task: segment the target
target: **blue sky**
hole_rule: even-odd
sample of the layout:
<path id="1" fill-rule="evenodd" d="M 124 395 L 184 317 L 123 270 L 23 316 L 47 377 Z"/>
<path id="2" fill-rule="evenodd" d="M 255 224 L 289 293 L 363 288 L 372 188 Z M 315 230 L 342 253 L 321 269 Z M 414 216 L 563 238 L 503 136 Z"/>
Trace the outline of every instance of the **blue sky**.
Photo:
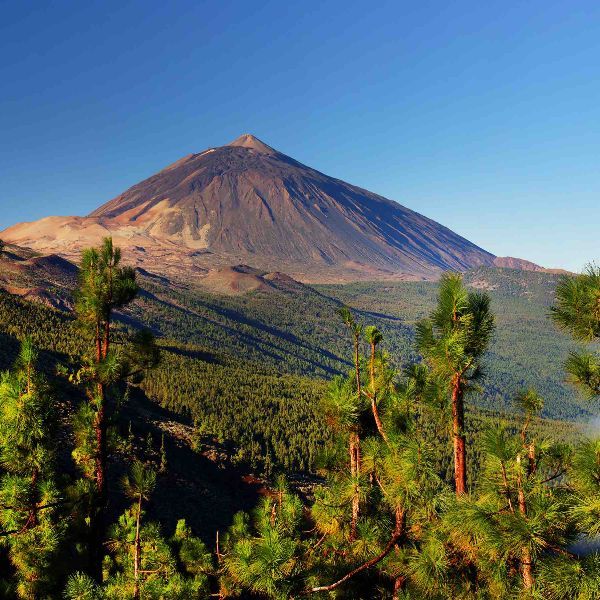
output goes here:
<path id="1" fill-rule="evenodd" d="M 84 214 L 185 154 L 221 144 L 249 131 L 278 149 L 319 170 L 387 196 L 446 225 L 495 254 L 518 256 L 546 265 L 580 270 L 590 260 L 600 261 L 600 2 L 309 2 L 192 1 L 186 2 L 51 2 L 0 2 L 0 227 L 53 214 Z"/>

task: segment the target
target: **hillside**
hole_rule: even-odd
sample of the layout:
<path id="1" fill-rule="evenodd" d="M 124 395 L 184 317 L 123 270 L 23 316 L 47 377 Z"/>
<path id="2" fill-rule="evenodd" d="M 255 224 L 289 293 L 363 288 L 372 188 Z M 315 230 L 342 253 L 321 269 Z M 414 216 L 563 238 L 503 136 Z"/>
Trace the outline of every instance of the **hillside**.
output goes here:
<path id="1" fill-rule="evenodd" d="M 293 289 L 285 286 L 262 288 L 243 294 L 213 294 L 193 287 L 169 289 L 162 285 L 143 281 L 147 293 L 130 310 L 130 315 L 140 322 L 150 326 L 158 333 L 185 342 L 203 344 L 271 366 L 279 371 L 323 377 L 348 369 L 348 340 L 336 312 L 343 303 L 349 305 L 364 323 L 376 325 L 384 334 L 388 351 L 397 366 L 418 359 L 413 349 L 413 330 L 415 322 L 429 313 L 434 306 L 437 289 L 436 282 L 377 282 L 333 285 L 303 286 Z M 563 363 L 574 343 L 547 319 L 558 276 L 553 274 L 485 267 L 469 271 L 464 275 L 468 286 L 489 291 L 498 325 L 489 353 L 482 392 L 473 398 L 478 405 L 493 410 L 510 410 L 513 396 L 523 388 L 536 387 L 546 399 L 545 416 L 554 418 L 587 419 L 592 409 L 564 379 Z"/>
<path id="2" fill-rule="evenodd" d="M 570 338 L 558 331 L 547 315 L 553 301 L 558 274 L 483 267 L 466 272 L 465 281 L 470 287 L 487 291 L 491 297 L 493 310 L 496 316 L 497 330 L 488 353 L 482 392 L 474 398 L 478 405 L 493 409 L 510 409 L 510 399 L 521 389 L 534 386 L 546 398 L 545 415 L 556 418 L 587 419 L 594 409 L 573 387 L 564 382 L 563 363 L 574 344 Z M 374 311 L 400 320 L 409 329 L 434 308 L 437 291 L 437 284 L 429 282 L 373 282 L 345 285 L 316 286 L 317 290 L 361 310 Z"/>
<path id="3" fill-rule="evenodd" d="M 131 420 L 142 445 L 150 432 L 156 447 L 162 434 L 182 461 L 194 459 L 190 448 L 198 444 L 204 459 L 225 463 L 235 471 L 238 484 L 231 485 L 243 495 L 252 493 L 241 480 L 243 473 L 284 470 L 289 473 L 311 471 L 331 432 L 320 421 L 318 411 L 327 383 L 314 372 L 330 378 L 333 373 L 348 369 L 351 349 L 344 329 L 334 318 L 338 304 L 332 300 L 317 314 L 307 310 L 298 316 L 297 337 L 287 334 L 288 344 L 280 337 L 280 347 L 271 354 L 261 353 L 260 345 L 253 349 L 248 339 L 227 340 L 227 326 L 215 324 L 215 331 L 221 331 L 223 337 L 216 339 L 204 334 L 198 319 L 192 326 L 198 327 L 197 342 L 184 344 L 172 338 L 170 332 L 161 340 L 162 364 L 149 373 L 141 388 L 132 391 L 131 404 L 125 408 L 123 430 Z M 7 368 L 14 359 L 20 339 L 29 334 L 42 351 L 42 363 L 48 375 L 55 379 L 58 364 L 68 365 L 82 350 L 81 339 L 71 314 L 51 308 L 39 302 L 29 302 L 0 290 L 0 370 Z M 498 370 L 498 360 L 506 360 L 501 351 L 491 351 L 484 393 L 472 402 L 471 427 L 481 429 L 485 415 L 495 418 L 510 413 L 509 397 L 498 395 L 493 382 L 519 389 L 521 385 L 533 383 L 545 392 L 542 378 L 519 381 L 520 372 L 511 372 L 517 363 L 506 364 L 507 371 Z M 410 330 L 407 324 L 404 334 L 394 327 L 394 317 L 357 310 L 358 316 L 385 329 L 385 348 L 398 365 L 412 355 Z M 550 385 L 544 416 L 552 418 L 584 416 L 586 412 L 575 402 L 569 388 L 560 395 Z M 332 321 L 326 337 L 315 338 L 328 346 L 308 345 L 312 331 L 319 334 L 319 319 L 325 316 Z M 268 310 L 273 308 L 268 296 L 246 294 L 246 306 Z M 341 285 L 337 293 L 352 295 L 357 305 L 372 292 Z M 305 305 L 310 296 L 288 299 L 291 312 Z M 395 289 L 409 303 L 424 291 Z M 266 345 L 268 337 L 261 338 L 260 321 L 253 322 L 256 340 Z M 190 493 L 189 475 L 179 471 L 180 485 Z M 65 380 L 60 392 L 61 397 L 68 397 L 74 392 Z M 556 423 L 555 428 L 568 432 L 573 430 L 563 423 Z M 552 376 L 556 386 L 560 376 L 556 371 Z M 215 468 L 206 464 L 208 478 Z M 241 300 L 242 296 L 228 297 L 228 301 Z M 560 370 L 560 360 L 557 355 L 555 368 Z M 204 486 L 204 475 L 195 485 Z M 514 331 L 507 331 L 514 344 Z M 131 324 L 131 317 L 120 320 Z M 277 339 L 276 330 L 268 334 Z M 219 305 L 213 305 L 214 317 Z"/>
<path id="4" fill-rule="evenodd" d="M 69 309 L 72 304 L 71 293 L 76 284 L 77 267 L 72 263 L 56 255 L 41 255 L 31 250 L 14 245 L 8 245 L 0 255 L 0 288 L 14 295 L 20 296 L 26 299 L 41 302 L 54 308 Z"/>
<path id="5" fill-rule="evenodd" d="M 274 374 L 328 378 L 349 368 L 348 340 L 337 313 L 342 304 L 348 304 L 364 323 L 376 325 L 385 335 L 387 349 L 394 364 L 401 365 L 418 359 L 413 349 L 413 330 L 415 322 L 429 313 L 434 305 L 437 289 L 436 282 L 374 282 L 308 286 L 280 273 L 269 273 L 243 265 L 209 270 L 200 282 L 179 283 L 142 268 L 138 268 L 138 278 L 142 288 L 141 296 L 118 318 L 125 324 L 136 327 L 147 326 L 162 338 L 184 347 L 196 347 L 191 356 L 239 357 Z M 477 405 L 493 410 L 510 410 L 512 397 L 523 388 L 536 387 L 546 399 L 545 417 L 586 420 L 592 410 L 564 380 L 562 364 L 573 344 L 547 318 L 558 276 L 550 273 L 481 267 L 467 272 L 464 277 L 468 285 L 489 292 L 499 327 L 487 357 L 488 367 L 481 392 L 473 398 Z M 0 285 L 13 294 L 66 309 L 73 303 L 70 294 L 75 282 L 75 266 L 56 257 L 33 256 L 31 252 L 12 246 L 13 251 L 0 260 Z M 186 404 L 193 405 L 197 390 L 185 390 Z M 35 294 L 21 291 L 36 290 Z"/>
<path id="6" fill-rule="evenodd" d="M 160 469 L 155 489 L 144 507 L 144 520 L 155 519 L 162 531 L 171 532 L 183 517 L 219 562 L 229 526 L 239 522 L 237 511 L 266 506 L 271 525 L 282 497 L 275 487 L 278 475 L 284 473 L 298 499 L 298 507 L 305 515 L 331 487 L 331 480 L 323 477 L 333 456 L 347 457 L 346 432 L 341 435 L 324 410 L 323 400 L 329 396 L 325 379 L 350 367 L 351 344 L 336 312 L 343 302 L 352 306 L 356 317 L 366 324 L 377 324 L 385 336 L 382 345 L 396 368 L 416 359 L 412 346 L 414 321 L 430 311 L 439 288 L 432 282 L 380 282 L 310 287 L 279 273 L 267 273 L 243 266 L 213 272 L 224 287 L 219 295 L 190 284 L 174 286 L 168 279 L 147 271 L 138 271 L 141 294 L 130 308 L 118 314 L 113 331 L 113 347 L 123 344 L 130 328 L 149 324 L 159 337 L 162 361 L 139 382 L 115 389 L 116 413 L 111 420 L 111 438 L 116 442 L 105 469 L 111 482 L 106 513 L 111 522 L 125 523 L 122 516 L 129 503 L 123 482 L 134 457 Z M 546 398 L 545 416 L 586 417 L 569 390 L 560 388 L 561 363 L 569 345 L 546 323 L 546 313 L 555 291 L 556 275 L 483 267 L 466 273 L 467 284 L 490 293 L 498 320 L 498 334 L 483 363 L 488 368 L 480 395 L 469 395 L 464 426 L 469 463 L 465 473 L 472 490 L 484 474 L 490 432 L 505 430 L 514 436 L 521 418 L 510 412 L 512 395 L 530 384 L 536 386 Z M 94 344 L 68 310 L 61 310 L 0 290 L 0 371 L 13 363 L 21 340 L 29 334 L 41 352 L 38 364 L 52 384 L 52 406 L 59 416 L 57 463 L 64 481 L 77 477 L 74 461 L 78 438 L 79 406 L 87 406 L 84 390 L 64 374 L 80 366 L 85 345 Z M 447 487 L 454 475 L 450 433 L 442 418 L 422 415 L 417 430 L 424 440 L 429 472 L 438 484 Z M 67 272 L 76 273 L 73 265 L 14 248 L 6 263 L 25 263 L 17 274 L 35 279 L 45 273 L 50 287 Z M 561 447 L 586 433 L 580 424 L 535 417 L 529 426 L 542 448 L 552 437 Z M 68 570 L 86 568 L 80 561 L 63 560 L 54 578 L 63 586 Z M 552 353 L 540 361 L 541 349 L 554 344 Z M 312 533 L 309 522 L 301 525 L 304 534 Z M 366 453 L 373 438 L 365 439 Z"/>

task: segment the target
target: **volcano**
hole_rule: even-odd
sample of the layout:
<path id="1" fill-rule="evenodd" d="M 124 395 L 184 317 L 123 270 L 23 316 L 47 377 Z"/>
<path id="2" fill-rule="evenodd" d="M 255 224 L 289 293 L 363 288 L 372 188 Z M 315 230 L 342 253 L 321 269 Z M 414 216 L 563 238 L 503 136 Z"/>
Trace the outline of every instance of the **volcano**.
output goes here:
<path id="1" fill-rule="evenodd" d="M 463 271 L 477 266 L 494 264 L 495 256 L 438 223 L 392 200 L 324 174 L 289 157 L 249 134 L 244 134 L 229 144 L 186 156 L 106 203 L 86 217 L 51 217 L 10 227 L 0 235 L 7 241 L 45 252 L 54 252 L 71 258 L 84 247 L 96 244 L 108 234 L 141 265 L 145 263 L 187 276 L 228 265 L 244 264 L 270 272 L 282 271 L 304 281 L 324 281 L 397 278 L 435 278 L 444 270 Z"/>

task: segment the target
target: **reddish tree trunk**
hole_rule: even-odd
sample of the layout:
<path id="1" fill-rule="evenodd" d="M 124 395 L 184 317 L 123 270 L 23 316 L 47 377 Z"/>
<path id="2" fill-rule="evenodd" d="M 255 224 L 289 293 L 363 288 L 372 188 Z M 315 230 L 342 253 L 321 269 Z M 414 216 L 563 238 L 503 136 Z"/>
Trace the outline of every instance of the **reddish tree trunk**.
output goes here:
<path id="1" fill-rule="evenodd" d="M 523 583 L 525 589 L 530 590 L 534 586 L 533 564 L 531 554 L 528 547 L 523 547 L 521 554 L 521 567 Z M 518 496 L 518 503 L 519 511 L 525 518 L 527 515 L 527 506 L 525 494 L 523 487 L 523 482 L 520 472 L 517 478 Z M 521 459 L 520 454 L 517 459 L 520 467 Z"/>
<path id="2" fill-rule="evenodd" d="M 377 404 L 376 397 L 371 397 L 371 403 L 372 411 L 377 429 L 379 433 L 386 443 L 388 442 L 388 438 L 385 432 L 378 410 Z"/>
<path id="3" fill-rule="evenodd" d="M 107 426 L 106 403 L 106 385 L 98 380 L 97 386 L 98 402 L 98 406 L 94 423 L 94 427 L 97 444 L 95 466 L 96 486 L 102 506 L 106 504 L 107 490 L 107 480 L 106 476 L 107 464 Z M 99 363 L 107 357 L 110 343 L 110 319 L 106 319 L 102 329 L 98 324 L 97 331 L 97 362 Z"/>
<path id="4" fill-rule="evenodd" d="M 536 473 L 536 468 L 535 443 L 531 442 L 528 447 L 528 475 L 530 476 Z"/>
<path id="5" fill-rule="evenodd" d="M 100 327 L 100 323 L 98 321 L 96 324 L 96 337 L 95 341 L 96 351 L 96 362 L 99 363 L 101 362 L 103 354 L 102 349 L 102 339 Z"/>
<path id="6" fill-rule="evenodd" d="M 107 320 L 104 325 L 104 336 L 103 353 L 102 357 L 105 359 L 107 356 L 109 351 L 110 337 L 110 322 L 111 321 Z"/>
<path id="7" fill-rule="evenodd" d="M 352 432 L 350 435 L 350 450 L 351 472 L 352 477 L 356 479 L 359 477 L 361 460 L 360 453 L 360 438 L 357 432 Z M 355 541 L 357 534 L 357 525 L 360 514 L 360 498 L 358 486 L 356 483 L 354 493 L 352 500 L 352 511 L 350 529 L 350 541 Z"/>
<path id="8" fill-rule="evenodd" d="M 101 499 L 105 496 L 106 488 L 106 459 L 107 455 L 106 446 L 106 428 L 105 401 L 105 392 L 104 385 L 98 383 L 98 401 L 99 405 L 96 414 L 94 422 L 94 428 L 96 440 L 95 472 L 96 484 L 96 489 Z"/>
<path id="9" fill-rule="evenodd" d="M 401 596 L 401 592 L 405 589 L 406 583 L 406 576 L 401 575 L 396 577 L 394 583 L 394 587 L 393 600 L 399 600 Z"/>
<path id="10" fill-rule="evenodd" d="M 453 438 L 454 454 L 455 488 L 457 497 L 466 494 L 466 440 L 464 432 L 464 394 L 460 378 L 456 377 L 453 384 L 452 395 Z"/>
<path id="11" fill-rule="evenodd" d="M 377 400 L 377 394 L 375 380 L 375 356 L 376 348 L 375 344 L 371 344 L 370 372 L 371 392 L 371 407 L 377 429 L 380 434 L 387 444 L 388 440 L 378 411 Z"/>
<path id="12" fill-rule="evenodd" d="M 522 562 L 522 572 L 523 584 L 526 590 L 531 590 L 534 585 L 534 581 L 532 561 L 530 552 L 528 548 L 524 547 L 522 551 L 521 564 Z"/>
<path id="13" fill-rule="evenodd" d="M 360 473 L 361 466 L 360 447 L 360 437 L 357 430 L 350 432 L 350 445 L 349 443 L 351 475 L 356 480 Z M 350 532 L 350 541 L 355 541 L 357 534 L 357 525 L 360 514 L 360 499 L 358 486 L 356 484 L 352 504 L 352 510 Z M 360 364 L 359 343 L 359 337 L 356 333 L 354 336 L 354 354 L 355 372 L 357 391 L 357 398 L 360 403 L 362 393 L 361 384 Z"/>
<path id="14" fill-rule="evenodd" d="M 361 380 L 360 371 L 359 340 L 359 336 L 355 334 L 354 341 L 354 353 L 355 373 L 358 398 L 360 402 L 361 396 Z"/>
<path id="15" fill-rule="evenodd" d="M 96 440 L 95 473 L 96 497 L 94 509 L 90 517 L 90 567 L 91 573 L 98 583 L 102 583 L 103 539 L 105 524 L 105 513 L 107 501 L 106 470 L 106 428 L 104 398 L 104 386 L 98 383 L 99 405 L 94 423 L 94 429 Z"/>
<path id="16" fill-rule="evenodd" d="M 528 468 L 527 473 L 528 477 L 535 473 L 536 469 L 536 465 L 535 446 L 534 442 L 528 442 L 527 437 L 527 432 L 529 425 L 530 421 L 530 417 L 527 417 L 525 421 L 524 425 L 521 431 L 521 438 L 523 445 L 527 452 L 528 456 Z"/>
<path id="17" fill-rule="evenodd" d="M 106 466 L 107 461 L 106 432 L 106 393 L 104 384 L 98 381 L 96 385 L 98 405 L 93 425 L 96 442 L 96 450 L 94 460 L 94 470 L 96 493 L 95 506 L 90 518 L 90 569 L 93 577 L 100 583 L 102 582 L 103 540 L 105 521 L 105 510 L 107 502 L 107 489 Z M 106 337 L 106 330 L 102 331 L 101 322 L 96 324 L 96 361 L 98 365 L 104 357 L 103 340 L 103 332 Z M 108 344 L 107 337 L 104 345 Z"/>

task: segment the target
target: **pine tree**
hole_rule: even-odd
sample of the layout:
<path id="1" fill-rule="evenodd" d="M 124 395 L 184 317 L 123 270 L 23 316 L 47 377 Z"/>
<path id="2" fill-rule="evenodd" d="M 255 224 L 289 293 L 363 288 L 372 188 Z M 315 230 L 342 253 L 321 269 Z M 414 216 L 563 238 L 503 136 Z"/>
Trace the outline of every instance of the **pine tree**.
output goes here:
<path id="1" fill-rule="evenodd" d="M 466 493 L 467 486 L 466 437 L 465 438 L 464 405 L 465 393 L 470 389 L 471 383 L 481 376 L 481 358 L 487 348 L 494 330 L 494 318 L 490 310 L 490 298 L 485 294 L 468 292 L 463 284 L 461 274 L 443 274 L 440 284 L 437 308 L 428 319 L 418 323 L 416 332 L 417 346 L 435 376 L 444 384 L 450 395 L 452 410 L 452 434 L 454 450 L 454 471 L 455 489 L 458 496 Z"/>
<path id="2" fill-rule="evenodd" d="M 380 331 L 375 326 L 368 326 L 365 331 L 365 336 L 370 348 L 369 363 L 369 385 L 366 393 L 371 403 L 372 412 L 377 429 L 384 440 L 388 441 L 379 413 L 378 402 L 378 388 L 376 380 L 376 370 L 377 348 L 378 344 L 382 341 L 383 337 Z"/>
<path id="3" fill-rule="evenodd" d="M 60 518 L 60 511 L 63 501 L 57 484 L 55 468 L 57 420 L 50 391 L 45 380 L 36 369 L 37 353 L 28 337 L 23 342 L 14 369 L 0 375 L 0 464 L 4 473 L 0 478 L 0 523 L 2 527 L 0 542 L 8 548 L 9 558 L 15 570 L 17 579 L 16 592 L 19 598 L 39 598 L 50 589 L 54 582 L 53 563 L 65 532 L 64 525 Z"/>
<path id="4" fill-rule="evenodd" d="M 352 518 L 350 528 L 350 539 L 356 538 L 358 520 L 360 515 L 360 499 L 359 480 L 361 468 L 361 440 L 360 421 L 357 417 L 359 408 L 362 403 L 362 383 L 360 357 L 360 338 L 363 328 L 362 324 L 356 322 L 352 313 L 348 307 L 342 307 L 339 312 L 344 323 L 351 333 L 353 345 L 354 378 L 356 399 L 354 403 L 355 407 L 355 419 L 348 413 L 349 437 L 350 475 L 354 482 L 354 492 L 352 500 Z"/>
<path id="5" fill-rule="evenodd" d="M 211 556 L 203 542 L 194 536 L 184 520 L 178 521 L 174 535 L 171 539 L 165 539 L 157 522 L 143 523 L 144 505 L 149 500 L 156 483 L 156 473 L 154 468 L 136 461 L 129 472 L 123 479 L 124 492 L 133 502 L 132 506 L 122 514 L 117 523 L 110 528 L 108 541 L 106 547 L 109 553 L 103 558 L 104 580 L 100 585 L 87 574 L 75 573 L 69 578 L 64 595 L 69 600 L 99 600 L 105 598 L 123 600 L 135 600 L 139 598 L 180 600 L 208 597 L 209 579 L 214 573 Z"/>
<path id="6" fill-rule="evenodd" d="M 478 588 L 486 589 L 495 597 L 504 597 L 517 589 L 522 589 L 521 596 L 527 598 L 544 597 L 543 584 L 537 581 L 547 561 L 553 561 L 557 554 L 568 554 L 569 545 L 577 538 L 578 525 L 569 509 L 572 499 L 564 477 L 569 458 L 568 449 L 564 445 L 546 442 L 536 443 L 528 434 L 528 428 L 533 414 L 541 408 L 541 400 L 531 390 L 517 400 L 528 407 L 518 434 L 513 436 L 502 424 L 489 429 L 482 440 L 485 457 L 475 494 L 458 498 L 444 517 L 453 546 L 461 552 L 464 561 L 469 562 L 475 567 L 470 580 L 472 593 Z"/>
<path id="7" fill-rule="evenodd" d="M 224 540 L 223 551 L 219 558 L 222 564 L 222 575 L 220 579 L 222 597 L 229 597 L 238 595 L 240 591 L 245 590 L 277 600 L 286 600 L 296 596 L 303 591 L 303 574 L 305 567 L 304 559 L 308 548 L 301 538 L 301 526 L 303 522 L 303 507 L 299 499 L 289 491 L 286 483 L 281 478 L 277 483 L 272 495 L 264 498 L 251 515 L 239 512 L 234 518 L 234 522 Z"/>
<path id="8" fill-rule="evenodd" d="M 377 581 L 390 581 L 388 590 L 396 597 L 420 588 L 411 574 L 410 557 L 416 555 L 423 542 L 436 499 L 443 485 L 434 470 L 429 446 L 416 427 L 416 404 L 421 402 L 426 385 L 422 380 L 422 369 L 414 369 L 419 381 L 406 378 L 398 383 L 396 371 L 390 367 L 387 356 L 377 348 L 383 338 L 377 329 L 367 327 L 365 332 L 369 348 L 365 379 L 361 386 L 366 402 L 356 403 L 352 377 L 334 379 L 329 397 L 328 412 L 335 431 L 343 432 L 341 425 L 357 420 L 361 421 L 363 433 L 360 494 L 362 508 L 355 538 L 348 535 L 348 506 L 353 494 L 341 465 L 342 453 L 334 451 L 324 462 L 327 484 L 315 492 L 315 502 L 310 512 L 320 537 L 315 545 L 319 548 L 308 570 L 315 573 L 309 578 L 310 593 L 333 592 L 338 589 L 351 590 L 358 598 Z M 343 438 L 337 437 L 339 448 Z M 324 584 L 323 579 L 334 580 Z"/>
<path id="9" fill-rule="evenodd" d="M 324 450 L 320 458 L 322 469 L 328 475 L 329 485 L 318 491 L 315 510 L 323 509 L 323 533 L 335 533 L 341 543 L 354 541 L 357 537 L 360 514 L 360 505 L 364 501 L 365 483 L 361 470 L 362 464 L 360 449 L 360 433 L 367 405 L 365 396 L 358 396 L 354 374 L 345 377 L 339 376 L 333 379 L 323 400 L 324 420 L 335 435 L 335 441 L 329 448 Z M 346 502 L 350 509 L 348 514 L 345 510 Z"/>
<path id="10" fill-rule="evenodd" d="M 115 406 L 109 404 L 111 388 L 124 379 L 138 381 L 145 370 L 156 365 L 159 359 L 159 352 L 150 333 L 146 331 L 137 332 L 128 344 L 113 349 L 113 312 L 129 304 L 135 297 L 138 291 L 134 269 L 121 266 L 121 250 L 113 246 L 112 238 L 106 238 L 100 248 L 83 250 L 75 307 L 79 321 L 90 336 L 93 349 L 86 366 L 77 373 L 76 380 L 87 384 L 89 402 L 81 406 L 76 418 L 76 431 L 77 447 L 74 454 L 86 477 L 93 482 L 95 490 L 95 505 L 90 518 L 90 569 L 96 581 L 102 582 L 102 538 L 105 527 L 105 515 L 108 497 L 107 467 L 108 461 L 108 429 Z"/>
<path id="11" fill-rule="evenodd" d="M 568 513 L 569 520 L 575 523 L 579 537 L 579 542 L 583 544 L 581 556 L 577 556 L 572 553 L 559 553 L 544 562 L 541 567 L 538 579 L 545 598 L 552 600 L 590 600 L 600 597 L 600 554 L 595 547 L 595 541 L 600 533 L 600 506 L 598 500 L 600 496 L 600 440 L 584 440 L 577 445 L 568 470 L 569 489 L 573 491 Z M 590 547 L 585 546 L 586 539 L 591 543 Z"/>
<path id="12" fill-rule="evenodd" d="M 129 475 L 124 478 L 123 485 L 126 495 L 135 502 L 133 509 L 135 514 L 135 537 L 133 543 L 134 600 L 139 600 L 140 596 L 140 584 L 142 556 L 141 540 L 140 533 L 141 529 L 142 509 L 143 502 L 149 500 L 150 496 L 154 489 L 156 482 L 156 472 L 150 468 L 145 467 L 142 462 L 136 461 L 132 467 Z"/>
<path id="13" fill-rule="evenodd" d="M 588 343 L 600 340 L 600 267 L 590 265 L 584 273 L 576 276 L 565 275 L 561 279 L 556 290 L 556 304 L 551 309 L 551 316 L 558 326 L 572 334 L 575 339 Z M 584 389 L 590 397 L 600 396 L 600 355 L 591 351 L 581 350 L 571 352 L 566 364 L 566 369 L 574 383 Z"/>
<path id="14" fill-rule="evenodd" d="M 110 381 L 116 366 L 114 361 L 109 360 L 112 315 L 114 310 L 124 306 L 134 299 L 138 290 L 135 280 L 135 271 L 128 267 L 120 268 L 121 253 L 119 248 L 113 248 L 112 238 L 106 238 L 101 248 L 84 250 L 80 267 L 79 286 L 76 295 L 76 309 L 78 317 L 92 332 L 95 347 L 94 376 L 96 387 L 96 413 L 94 421 L 94 428 L 97 446 L 95 461 L 95 481 L 101 505 L 105 503 L 106 491 L 106 462 L 107 458 L 106 437 L 107 420 L 106 413 L 106 386 Z"/>

